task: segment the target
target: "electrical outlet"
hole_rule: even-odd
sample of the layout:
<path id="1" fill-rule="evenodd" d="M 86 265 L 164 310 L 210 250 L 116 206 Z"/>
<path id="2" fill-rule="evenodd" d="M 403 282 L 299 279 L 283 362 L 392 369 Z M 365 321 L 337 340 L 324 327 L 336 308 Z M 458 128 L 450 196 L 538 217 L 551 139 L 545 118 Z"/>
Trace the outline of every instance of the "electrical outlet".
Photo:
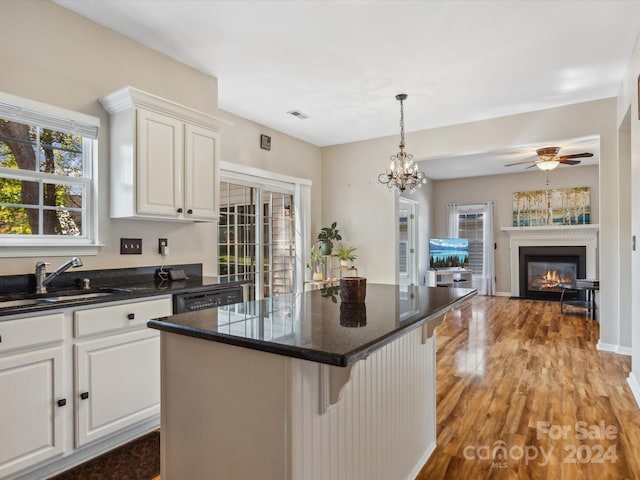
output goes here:
<path id="1" fill-rule="evenodd" d="M 158 241 L 158 253 L 162 255 L 165 255 L 168 249 L 168 239 L 166 238 L 159 238 Z"/>
<path id="2" fill-rule="evenodd" d="M 120 240 L 120 254 L 142 254 L 142 239 L 122 238 Z"/>

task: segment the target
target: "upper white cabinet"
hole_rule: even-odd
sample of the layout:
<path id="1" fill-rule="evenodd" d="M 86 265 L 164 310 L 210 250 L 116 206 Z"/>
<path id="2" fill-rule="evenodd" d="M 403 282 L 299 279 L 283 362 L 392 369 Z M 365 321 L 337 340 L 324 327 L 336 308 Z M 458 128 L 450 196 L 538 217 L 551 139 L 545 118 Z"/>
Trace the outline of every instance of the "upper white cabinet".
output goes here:
<path id="1" fill-rule="evenodd" d="M 218 196 L 219 130 L 221 126 L 230 124 L 222 120 L 131 87 L 126 87 L 99 99 L 110 115 L 111 199 L 110 212 L 111 218 L 140 218 L 185 221 L 215 221 L 218 214 Z"/>

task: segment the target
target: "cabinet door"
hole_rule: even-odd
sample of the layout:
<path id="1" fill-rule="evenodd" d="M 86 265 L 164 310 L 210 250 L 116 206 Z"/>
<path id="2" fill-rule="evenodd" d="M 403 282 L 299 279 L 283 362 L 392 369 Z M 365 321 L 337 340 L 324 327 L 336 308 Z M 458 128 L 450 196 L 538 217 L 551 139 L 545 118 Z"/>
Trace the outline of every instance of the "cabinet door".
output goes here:
<path id="1" fill-rule="evenodd" d="M 160 393 L 160 348 L 159 332 L 146 329 L 138 331 L 82 342 L 75 345 L 75 366 L 76 396 L 78 404 L 76 411 L 76 447 L 84 446 L 88 443 L 138 422 L 159 415 Z"/>
<path id="2" fill-rule="evenodd" d="M 136 185 L 137 189 L 137 213 L 176 218 L 180 218 L 185 207 L 183 203 L 183 162 L 184 158 L 183 133 L 183 123 L 177 120 L 154 112 L 137 109 L 136 147 L 137 173 Z M 116 151 L 111 155 L 117 155 Z"/>
<path id="3" fill-rule="evenodd" d="M 213 220 L 217 219 L 218 187 L 218 136 L 216 132 L 195 126 L 185 125 L 185 192 L 186 218 L 191 218 L 195 220 Z"/>
<path id="4" fill-rule="evenodd" d="M 63 406 L 62 387 L 62 346 L 38 351 L 0 358 L 0 391 L 2 395 L 0 411 L 0 478 L 63 453 L 63 408 L 72 408 L 70 399 L 65 399 L 67 404 Z"/>

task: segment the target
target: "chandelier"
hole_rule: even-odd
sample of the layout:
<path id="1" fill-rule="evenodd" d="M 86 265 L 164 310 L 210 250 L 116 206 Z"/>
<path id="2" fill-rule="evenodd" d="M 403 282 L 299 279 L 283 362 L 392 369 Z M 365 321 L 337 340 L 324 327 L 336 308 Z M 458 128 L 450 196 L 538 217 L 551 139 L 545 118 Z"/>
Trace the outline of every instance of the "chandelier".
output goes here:
<path id="1" fill-rule="evenodd" d="M 413 161 L 413 155 L 409 154 L 404 151 L 405 146 L 404 133 L 404 122 L 403 101 L 407 98 L 407 94 L 398 94 L 395 98 L 400 101 L 400 110 L 401 116 L 400 120 L 401 134 L 401 138 L 399 146 L 400 150 L 397 154 L 390 157 L 390 165 L 386 172 L 379 175 L 377 180 L 381 183 L 386 184 L 388 188 L 399 194 L 408 189 L 410 193 L 414 193 L 417 186 L 421 187 L 423 183 L 426 183 L 426 177 L 424 173 L 418 170 L 417 166 Z"/>

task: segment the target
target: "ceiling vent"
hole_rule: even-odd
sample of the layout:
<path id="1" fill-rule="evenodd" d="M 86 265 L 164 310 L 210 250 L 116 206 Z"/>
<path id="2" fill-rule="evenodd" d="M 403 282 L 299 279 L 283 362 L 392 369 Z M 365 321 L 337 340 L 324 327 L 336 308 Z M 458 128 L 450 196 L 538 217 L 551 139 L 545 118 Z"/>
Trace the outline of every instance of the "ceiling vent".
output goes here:
<path id="1" fill-rule="evenodd" d="M 294 110 L 287 112 L 287 113 L 300 119 L 305 119 L 309 118 L 308 115 L 307 115 L 303 113 L 298 110 Z"/>

